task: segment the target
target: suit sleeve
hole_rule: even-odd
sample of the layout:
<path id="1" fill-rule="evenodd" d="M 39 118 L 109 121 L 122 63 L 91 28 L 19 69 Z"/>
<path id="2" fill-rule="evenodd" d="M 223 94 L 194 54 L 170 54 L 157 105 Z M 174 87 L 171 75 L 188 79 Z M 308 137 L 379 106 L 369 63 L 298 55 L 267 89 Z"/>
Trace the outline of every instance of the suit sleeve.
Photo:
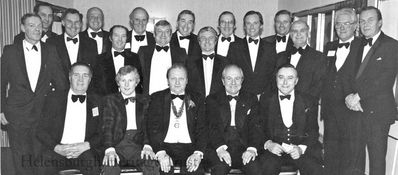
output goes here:
<path id="1" fill-rule="evenodd" d="M 200 152 L 204 153 L 207 145 L 208 131 L 207 126 L 206 128 L 205 111 L 204 100 L 202 99 L 200 99 L 196 102 L 198 102 L 197 107 L 197 115 L 195 131 L 196 141 L 195 145 L 196 149 L 194 150 L 202 151 Z"/>
<path id="2" fill-rule="evenodd" d="M 68 78 L 63 72 L 61 60 L 57 53 L 56 48 L 51 45 L 47 45 L 49 49 L 49 53 L 48 62 L 49 71 L 51 86 L 59 91 L 63 91 L 64 90 L 69 89 L 69 82 Z"/>
<path id="3" fill-rule="evenodd" d="M 163 126 L 163 113 L 161 109 L 163 104 L 162 102 L 161 95 L 160 95 L 156 93 L 151 96 L 151 101 L 149 105 L 148 112 L 145 117 L 147 119 L 146 122 L 146 132 L 148 137 L 149 143 L 155 153 L 161 150 L 164 150 L 163 140 L 163 136 L 164 134 L 162 128 L 168 126 Z"/>
<path id="4" fill-rule="evenodd" d="M 90 147 L 93 148 L 101 148 L 99 147 L 103 144 L 102 138 L 103 140 L 102 135 L 101 129 L 102 130 L 101 126 L 103 114 L 99 113 L 99 116 L 95 117 L 94 120 L 96 121 L 94 121 L 96 125 L 95 130 L 93 134 L 89 139 L 88 137 L 88 142 L 90 143 Z M 93 107 L 97 107 L 99 108 L 99 112 L 101 112 L 102 104 L 102 100 L 99 96 L 95 95 L 91 95 L 97 100 L 94 100 L 95 104 Z M 91 110 L 90 108 L 89 110 Z"/>
<path id="5" fill-rule="evenodd" d="M 319 136 L 319 131 L 318 133 L 319 128 L 317 118 L 317 111 L 314 111 L 318 109 L 317 106 L 317 101 L 315 101 L 315 99 L 310 98 L 312 99 L 305 99 L 306 112 L 305 113 L 307 119 L 306 122 L 305 134 L 303 142 L 304 145 L 311 146 L 317 143 L 317 140 Z"/>
<path id="6" fill-rule="evenodd" d="M 110 96 L 108 96 L 104 98 L 104 103 L 102 119 L 102 125 L 103 139 L 103 143 L 105 147 L 105 148 L 114 147 L 113 138 L 113 128 L 115 121 L 115 107 Z"/>
<path id="7" fill-rule="evenodd" d="M 255 96 L 253 96 L 252 103 L 253 104 L 249 115 L 247 118 L 248 127 L 247 128 L 248 131 L 246 132 L 249 134 L 248 143 L 248 147 L 254 147 L 258 149 L 256 150 L 261 150 L 262 145 L 261 147 L 262 138 L 261 140 L 262 133 L 259 116 L 259 110 L 258 112 L 259 104 Z"/>
<path id="8" fill-rule="evenodd" d="M 1 57 L 1 111 L 3 114 L 6 102 L 7 90 L 7 89 L 9 81 L 8 78 L 10 77 L 8 74 L 8 70 L 10 66 L 8 64 L 9 59 L 10 59 L 9 55 L 11 55 L 10 50 L 10 46 L 6 46 L 4 49 L 3 55 Z"/>

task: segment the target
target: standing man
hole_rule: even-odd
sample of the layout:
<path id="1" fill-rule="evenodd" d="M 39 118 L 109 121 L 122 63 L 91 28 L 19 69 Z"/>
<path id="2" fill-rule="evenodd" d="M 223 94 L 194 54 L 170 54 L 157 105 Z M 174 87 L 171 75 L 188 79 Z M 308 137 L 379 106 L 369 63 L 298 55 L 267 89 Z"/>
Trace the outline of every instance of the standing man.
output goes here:
<path id="1" fill-rule="evenodd" d="M 276 34 L 264 38 L 265 41 L 275 46 L 275 49 L 276 53 L 287 51 L 293 47 L 293 43 L 291 37 L 289 37 L 289 32 L 293 18 L 293 17 L 290 11 L 284 10 L 280 10 L 275 14 L 274 21 L 274 27 Z"/>
<path id="2" fill-rule="evenodd" d="M 82 62 L 86 63 L 90 65 L 94 65 L 93 63 L 97 54 L 97 49 L 95 40 L 84 36 L 81 32 L 79 35 L 82 25 L 82 15 L 75 9 L 66 9 L 62 16 L 62 24 L 65 28 L 65 32 L 61 35 L 55 36 L 48 40 L 48 42 L 56 47 L 59 56 L 61 60 L 63 66 L 61 70 L 67 76 L 71 66 L 73 64 L 76 62 Z"/>
<path id="3" fill-rule="evenodd" d="M 220 15 L 218 19 L 218 29 L 220 33 L 220 35 L 218 38 L 217 47 L 216 45 L 217 54 L 221 56 L 226 57 L 229 50 L 230 43 L 232 43 L 239 40 L 243 40 L 241 38 L 237 37 L 234 33 L 236 29 L 236 22 L 235 17 L 233 13 L 229 11 L 225 11 L 220 14 Z"/>
<path id="4" fill-rule="evenodd" d="M 171 65 L 177 63 L 181 63 L 185 64 L 187 57 L 183 49 L 171 44 L 170 43 L 171 36 L 172 32 L 172 28 L 170 23 L 165 20 L 161 20 L 156 23 L 154 27 L 156 45 L 142 46 L 138 54 L 141 62 L 143 65 L 143 75 L 144 79 L 143 86 L 143 94 L 150 94 L 167 88 L 168 86 L 167 80 L 164 79 L 164 75 L 166 74 L 168 67 L 171 67 Z"/>
<path id="5" fill-rule="evenodd" d="M 200 93 L 204 97 L 205 97 L 218 91 L 222 88 L 221 75 L 226 62 L 224 57 L 215 54 L 215 47 L 217 43 L 218 38 L 217 33 L 212 27 L 208 26 L 201 29 L 198 34 L 198 38 L 200 46 L 202 51 L 202 55 L 196 58 L 188 60 L 189 80 L 188 87 L 192 90 Z"/>
<path id="6" fill-rule="evenodd" d="M 272 75 L 275 68 L 275 59 L 276 55 L 274 52 L 273 46 L 261 39 L 260 37 L 263 26 L 263 19 L 261 13 L 254 11 L 250 11 L 245 14 L 243 22 L 244 22 L 244 30 L 246 35 L 244 39 L 238 42 L 231 43 L 229 51 L 227 55 L 228 60 L 242 68 L 243 72 L 245 76 L 245 81 L 243 82 L 242 89 L 253 94 L 257 95 L 258 99 L 263 93 L 269 95 L 271 90 L 271 84 L 274 79 Z"/>
<path id="7" fill-rule="evenodd" d="M 109 36 L 109 32 L 103 30 L 104 20 L 104 16 L 103 12 L 100 8 L 96 7 L 91 7 L 93 8 L 88 9 L 86 16 L 87 20 L 87 28 L 86 30 L 82 32 L 84 36 L 86 36 L 96 41 L 97 49 L 97 54 L 100 54 L 106 52 L 109 48 L 111 44 L 110 45 Z"/>
<path id="8" fill-rule="evenodd" d="M 354 165 L 357 158 L 355 153 L 358 153 L 358 144 L 360 139 L 358 131 L 354 131 L 360 128 L 359 123 L 358 112 L 350 111 L 345 105 L 344 100 L 350 85 L 347 81 L 347 77 L 354 76 L 358 68 L 362 51 L 362 39 L 354 37 L 358 24 L 358 20 L 355 10 L 351 8 L 343 8 L 335 12 L 335 27 L 336 33 L 339 39 L 328 43 L 325 48 L 325 53 L 327 56 L 327 71 L 321 93 L 321 115 L 324 121 L 324 139 L 325 161 L 325 173 L 331 175 L 353 175 L 358 169 Z"/>
<path id="9" fill-rule="evenodd" d="M 52 5 L 46 2 L 41 2 L 36 4 L 33 10 L 35 15 L 36 14 L 39 15 L 41 19 L 42 23 L 42 28 L 41 41 L 45 43 L 48 38 L 58 35 L 56 33 L 52 32 L 53 14 L 53 12 Z M 14 43 L 16 43 L 22 41 L 26 35 L 22 32 L 20 33 L 14 37 Z"/>
<path id="10" fill-rule="evenodd" d="M 167 72 L 167 80 L 170 88 L 155 93 L 151 95 L 151 100 L 146 117 L 147 117 L 147 130 L 149 142 L 155 152 L 161 168 L 162 174 L 168 173 L 172 174 L 174 166 L 181 166 L 181 174 L 204 174 L 204 170 L 201 164 L 202 157 L 207 144 L 207 130 L 205 125 L 204 106 L 204 98 L 197 94 L 186 90 L 186 86 L 188 82 L 187 71 L 183 64 L 174 64 Z"/>
<path id="11" fill-rule="evenodd" d="M 131 52 L 136 53 L 138 53 L 140 46 L 149 46 L 147 45 L 153 46 L 155 45 L 155 41 L 154 37 L 152 33 L 146 31 L 147 23 L 148 25 L 149 15 L 148 13 L 144 8 L 140 7 L 136 7 L 130 14 L 129 16 L 130 20 L 130 25 L 132 28 L 132 30 L 128 32 L 126 48 L 130 48 Z"/>
<path id="12" fill-rule="evenodd" d="M 171 38 L 171 45 L 172 45 L 185 49 L 187 55 L 188 55 L 190 59 L 192 55 L 200 55 L 201 51 L 200 52 L 200 47 L 198 43 L 197 36 L 193 33 L 195 25 L 195 16 L 193 12 L 189 10 L 183 10 L 178 14 L 177 23 L 177 31 L 173 33 L 172 37 Z"/>
<path id="13" fill-rule="evenodd" d="M 67 88 L 66 77 L 58 71 L 61 67 L 58 56 L 54 47 L 40 41 L 42 32 L 42 22 L 39 15 L 28 13 L 21 18 L 21 28 L 24 33 L 23 40 L 12 45 L 5 46 L 3 54 L 1 58 L 1 123 L 8 126 L 9 140 L 16 172 L 19 175 L 28 175 L 36 173 L 29 161 L 34 159 L 40 151 L 40 144 L 35 138 L 36 130 L 43 106 L 45 96 L 51 88 L 48 84 L 52 83 L 53 88 L 62 89 Z"/>
<path id="14" fill-rule="evenodd" d="M 353 85 L 352 91 L 345 99 L 348 108 L 354 111 L 360 111 L 362 121 L 361 130 L 363 143 L 360 148 L 361 156 L 357 158 L 361 160 L 361 166 L 364 167 L 365 159 L 365 148 L 367 148 L 369 155 L 369 175 L 376 175 L 385 174 L 386 164 L 385 158 L 387 149 L 387 139 L 390 126 L 394 121 L 397 111 L 393 94 L 393 86 L 397 72 L 397 68 L 398 42 L 385 34 L 381 30 L 383 21 L 380 10 L 372 6 L 364 8 L 360 13 L 359 22 L 361 32 L 364 36 L 364 43 L 362 55 L 362 61 L 356 74 L 351 81 Z M 363 173 L 364 169 L 360 171 Z"/>

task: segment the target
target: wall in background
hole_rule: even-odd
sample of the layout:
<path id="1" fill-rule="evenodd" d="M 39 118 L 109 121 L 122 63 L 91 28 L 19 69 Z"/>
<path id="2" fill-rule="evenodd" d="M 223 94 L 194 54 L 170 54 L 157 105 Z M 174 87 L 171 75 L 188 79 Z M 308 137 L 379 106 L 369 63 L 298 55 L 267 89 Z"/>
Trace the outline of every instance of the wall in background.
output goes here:
<path id="1" fill-rule="evenodd" d="M 278 9 L 280 10 L 284 9 L 288 10 L 292 12 L 296 12 L 304 10 L 313 9 L 311 8 L 319 7 L 343 1 L 344 0 L 279 0 L 278 3 Z"/>

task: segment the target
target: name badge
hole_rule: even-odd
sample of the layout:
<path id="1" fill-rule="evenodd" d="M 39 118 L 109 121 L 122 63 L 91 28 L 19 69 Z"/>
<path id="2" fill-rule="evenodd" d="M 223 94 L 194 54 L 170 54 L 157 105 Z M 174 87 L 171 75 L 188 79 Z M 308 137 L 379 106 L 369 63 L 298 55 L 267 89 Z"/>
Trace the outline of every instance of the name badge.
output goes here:
<path id="1" fill-rule="evenodd" d="M 335 50 L 332 50 L 328 51 L 327 57 L 328 55 L 328 57 L 335 56 L 336 51 Z"/>
<path id="2" fill-rule="evenodd" d="M 98 107 L 96 107 L 92 109 L 93 118 L 94 117 L 95 117 L 99 115 L 99 112 Z"/>

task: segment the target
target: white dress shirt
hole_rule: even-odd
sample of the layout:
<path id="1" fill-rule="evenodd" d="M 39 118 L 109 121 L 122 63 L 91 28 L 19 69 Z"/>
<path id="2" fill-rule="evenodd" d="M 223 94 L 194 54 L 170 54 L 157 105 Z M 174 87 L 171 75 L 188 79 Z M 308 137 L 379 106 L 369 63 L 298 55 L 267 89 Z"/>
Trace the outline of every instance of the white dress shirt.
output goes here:
<path id="1" fill-rule="evenodd" d="M 126 130 L 137 130 L 136 113 L 136 102 L 133 102 L 129 101 L 127 105 L 125 105 L 127 117 L 127 126 Z M 131 95 L 127 96 L 122 93 L 123 98 L 125 99 L 131 97 L 135 97 L 136 95 L 136 93 L 134 91 Z"/>
<path id="2" fill-rule="evenodd" d="M 291 57 L 290 64 L 291 64 L 295 67 L 297 67 L 298 62 L 299 62 L 302 55 L 298 52 L 294 53 L 296 54 L 291 55 Z M 306 45 L 301 48 L 304 50 L 305 50 L 307 46 L 308 45 Z"/>
<path id="3" fill-rule="evenodd" d="M 67 106 L 65 120 L 63 134 L 61 141 L 61 144 L 69 144 L 80 143 L 85 141 L 87 111 L 86 104 L 87 98 L 82 104 L 78 99 L 75 103 L 71 99 L 72 94 L 73 94 L 72 90 L 69 90 L 67 102 Z M 82 94 L 85 95 L 87 94 Z"/>
<path id="4" fill-rule="evenodd" d="M 189 133 L 187 120 L 185 103 L 184 105 L 182 114 L 178 119 L 175 115 L 172 109 L 172 104 L 170 104 L 170 116 L 168 129 L 164 142 L 167 143 L 192 143 L 191 140 Z M 180 98 L 176 98 L 172 100 L 177 110 L 178 111 L 179 111 L 182 104 L 183 104 L 183 100 L 180 99 Z"/>
<path id="5" fill-rule="evenodd" d="M 145 36 L 143 41 L 138 41 L 135 39 L 135 35 L 140 35 L 138 34 L 134 31 L 134 29 L 132 30 L 131 41 L 130 45 L 131 49 L 131 52 L 137 53 L 140 47 L 142 46 L 146 46 L 148 45 L 146 31 L 141 35 L 144 35 Z"/>
<path id="6" fill-rule="evenodd" d="M 184 48 L 186 52 L 187 55 L 188 53 L 189 47 L 189 43 L 190 41 L 191 40 L 187 39 L 180 40 L 180 36 L 182 36 L 178 30 L 177 33 L 177 37 L 179 44 L 180 48 Z"/>
<path id="7" fill-rule="evenodd" d="M 64 35 L 64 42 L 65 42 L 69 57 L 71 64 L 74 64 L 77 60 L 79 48 L 80 38 L 79 39 L 79 35 L 78 33 L 74 38 L 71 37 L 69 38 L 73 38 L 72 39 L 77 38 L 78 40 L 79 41 L 74 44 L 73 41 L 67 41 L 67 37 L 69 37 L 67 34 L 66 32 Z"/>
<path id="8" fill-rule="evenodd" d="M 202 58 L 203 64 L 204 77 L 205 83 L 205 90 L 206 96 L 208 96 L 210 92 L 212 79 L 213 72 L 214 60 L 215 58 L 212 59 L 208 58 L 206 60 Z M 208 55 L 215 53 L 214 52 L 214 50 L 213 52 L 207 53 L 202 53 Z"/>
<path id="9" fill-rule="evenodd" d="M 246 39 L 247 41 L 250 54 L 250 56 L 253 72 L 255 69 L 256 61 L 258 53 L 259 46 L 260 42 L 260 36 L 259 36 L 256 38 L 254 38 L 258 40 L 258 43 L 256 44 L 253 42 L 249 43 L 249 38 L 251 37 L 247 36 L 246 35 Z"/>
<path id="10" fill-rule="evenodd" d="M 362 62 L 363 62 L 367 54 L 371 48 L 371 45 L 370 47 L 368 43 L 366 46 L 364 46 L 362 58 Z M 379 31 L 376 35 L 371 38 L 373 38 L 372 41 L 372 47 L 380 35 L 381 33 L 381 31 Z"/>
<path id="11" fill-rule="evenodd" d="M 167 80 L 165 77 L 168 68 L 172 66 L 171 52 L 169 48 L 167 52 L 163 51 L 165 50 L 161 50 L 158 52 L 155 48 L 152 58 L 150 70 L 149 89 L 149 94 L 168 88 L 168 85 Z"/>
<path id="12" fill-rule="evenodd" d="M 41 66 L 41 46 L 40 42 L 36 43 L 35 46 L 37 47 L 38 51 L 34 50 L 33 47 L 35 45 L 33 45 L 25 40 L 23 40 L 23 47 L 24 55 L 28 77 L 30 85 L 31 88 L 34 93 L 35 91 L 40 72 Z"/>
<path id="13" fill-rule="evenodd" d="M 103 43 L 103 37 L 100 37 L 97 35 L 93 38 L 91 34 L 91 32 L 96 32 L 94 31 L 90 28 L 87 29 L 88 36 L 96 41 L 97 45 L 97 53 L 100 54 L 102 53 Z M 95 33 L 99 32 L 102 32 L 102 29 L 100 29 Z"/>
<path id="14" fill-rule="evenodd" d="M 119 55 L 115 57 L 114 52 L 117 51 L 113 48 L 112 47 L 111 52 L 114 64 L 115 72 L 117 75 L 117 71 L 118 72 L 120 68 L 124 66 L 125 58 L 121 55 Z"/>
<path id="15" fill-rule="evenodd" d="M 223 41 L 221 40 L 223 36 L 224 35 L 220 35 L 218 39 L 217 46 L 217 54 L 225 57 L 227 56 L 229 49 L 230 43 L 235 42 L 235 37 L 233 33 L 230 37 L 231 37 L 231 41 L 230 42 L 226 40 Z"/>
<path id="16" fill-rule="evenodd" d="M 286 36 L 285 34 L 286 38 L 285 42 L 282 41 L 282 40 L 278 42 L 276 39 L 276 52 L 279 53 L 285 51 L 286 51 L 287 44 L 289 39 L 289 32 Z M 279 36 L 282 36 L 278 34 L 276 34 Z"/>
<path id="17" fill-rule="evenodd" d="M 340 48 L 337 48 L 336 53 L 336 60 L 335 64 L 337 71 L 341 68 L 345 61 L 350 51 L 351 46 L 351 42 L 354 40 L 354 36 L 348 40 L 344 42 L 340 40 L 339 39 L 339 43 L 350 43 L 349 47 L 347 48 L 344 46 Z"/>

